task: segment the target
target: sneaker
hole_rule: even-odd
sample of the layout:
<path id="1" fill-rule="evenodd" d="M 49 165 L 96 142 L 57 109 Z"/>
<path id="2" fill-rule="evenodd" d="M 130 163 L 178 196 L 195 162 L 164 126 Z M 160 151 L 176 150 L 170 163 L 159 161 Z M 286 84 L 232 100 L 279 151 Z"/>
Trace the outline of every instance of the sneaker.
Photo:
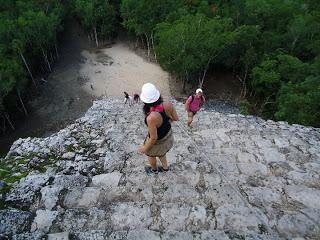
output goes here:
<path id="1" fill-rule="evenodd" d="M 169 171 L 169 167 L 168 169 L 165 169 L 161 166 L 158 167 L 158 172 L 168 172 Z"/>
<path id="2" fill-rule="evenodd" d="M 150 167 L 151 166 L 147 166 L 146 165 L 145 170 L 148 176 L 152 176 L 153 175 L 158 174 L 158 169 L 155 170 Z"/>

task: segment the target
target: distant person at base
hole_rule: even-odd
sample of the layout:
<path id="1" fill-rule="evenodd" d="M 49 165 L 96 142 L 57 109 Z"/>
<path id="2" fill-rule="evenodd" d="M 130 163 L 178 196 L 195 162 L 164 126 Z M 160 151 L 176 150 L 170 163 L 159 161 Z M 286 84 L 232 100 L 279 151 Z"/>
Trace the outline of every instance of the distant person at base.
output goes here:
<path id="1" fill-rule="evenodd" d="M 124 103 L 125 105 L 128 101 L 130 107 L 131 106 L 133 105 L 133 101 L 134 101 L 133 97 L 131 96 L 126 92 L 124 92 L 125 98 Z"/>
<path id="2" fill-rule="evenodd" d="M 201 88 L 199 88 L 196 90 L 196 94 L 191 94 L 193 95 L 189 96 L 185 104 L 185 110 L 187 111 L 188 117 L 187 125 L 190 126 L 196 113 L 200 110 L 202 106 L 205 102 L 205 97 L 203 96 L 203 92 Z"/>
<path id="3" fill-rule="evenodd" d="M 158 91 L 154 85 L 150 83 L 143 84 L 142 90 L 140 96 L 140 100 L 144 103 L 143 110 L 145 117 L 145 123 L 148 129 L 148 134 L 145 140 L 143 145 L 140 146 L 138 151 L 148 156 L 148 159 L 151 166 L 150 169 L 150 173 L 155 174 L 159 173 L 158 172 L 157 162 L 156 158 L 158 157 L 161 162 L 163 171 L 169 171 L 168 164 L 166 157 L 166 153 L 172 148 L 173 144 L 173 137 L 171 127 L 171 122 L 179 120 L 178 116 L 174 108 L 172 103 L 168 101 L 163 101 L 159 91 Z"/>
<path id="4" fill-rule="evenodd" d="M 134 103 L 139 103 L 140 102 L 140 98 L 139 94 L 135 93 L 133 95 L 133 99 Z"/>

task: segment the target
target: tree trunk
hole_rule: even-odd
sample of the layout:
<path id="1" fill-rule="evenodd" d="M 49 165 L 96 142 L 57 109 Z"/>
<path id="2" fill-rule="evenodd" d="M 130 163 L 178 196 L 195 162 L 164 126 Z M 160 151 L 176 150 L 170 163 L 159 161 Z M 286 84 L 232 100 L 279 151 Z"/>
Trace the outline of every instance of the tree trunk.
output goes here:
<path id="1" fill-rule="evenodd" d="M 21 97 L 21 95 L 20 91 L 17 87 L 17 92 L 19 100 L 23 108 L 25 115 L 28 116 L 28 113 Z"/>
<path id="2" fill-rule="evenodd" d="M 58 50 L 57 49 L 57 45 L 55 41 L 54 47 L 55 45 L 55 49 L 57 60 L 59 57 Z"/>
<path id="3" fill-rule="evenodd" d="M 10 119 L 10 117 L 8 113 L 4 113 L 4 115 L 10 126 L 14 131 L 15 129 L 15 128 Z"/>
<path id="4" fill-rule="evenodd" d="M 96 47 L 99 47 L 98 38 L 96 28 L 95 26 L 93 29 L 94 30 L 94 34 L 96 45 Z"/>
<path id="5" fill-rule="evenodd" d="M 41 48 L 45 62 L 46 62 L 50 72 L 52 72 L 52 70 L 49 62 L 46 54 L 43 48 L 41 46 Z"/>
<path id="6" fill-rule="evenodd" d="M 206 74 L 212 60 L 216 58 L 219 54 L 220 53 L 216 53 L 215 56 L 212 52 L 211 56 L 208 61 L 206 67 L 205 67 L 203 76 L 201 81 L 201 85 L 198 87 L 202 88 L 202 87 L 204 80 Z"/>
<path id="7" fill-rule="evenodd" d="M 151 42 L 154 55 L 156 61 L 157 63 L 157 56 L 155 51 L 153 38 L 153 34 L 151 34 Z"/>
<path id="8" fill-rule="evenodd" d="M 20 50 L 19 48 L 19 52 L 22 59 L 26 67 L 29 74 L 36 89 L 37 90 L 38 90 L 37 85 L 33 76 L 27 63 L 26 60 L 23 55 L 21 51 Z"/>
<path id="9" fill-rule="evenodd" d="M 245 75 L 243 81 L 244 93 L 243 97 L 246 97 L 247 93 L 247 89 L 246 82 L 248 70 L 248 66 L 246 66 Z"/>
<path id="10" fill-rule="evenodd" d="M 244 86 L 243 97 L 245 98 L 247 94 L 247 90 L 246 83 L 244 81 Z"/>
<path id="11" fill-rule="evenodd" d="M 290 53 L 292 53 L 295 47 L 297 40 L 298 42 L 298 37 L 295 37 L 293 43 L 292 41 Z"/>
<path id="12" fill-rule="evenodd" d="M 241 92 L 240 91 L 240 96 L 241 98 L 245 97 L 246 93 L 246 87 L 244 83 L 244 81 L 245 80 L 241 79 L 241 77 L 237 75 L 236 77 L 237 77 L 239 81 L 242 85 Z"/>
<path id="13" fill-rule="evenodd" d="M 143 36 L 140 37 L 142 45 L 142 49 L 146 48 L 145 47 L 144 40 Z"/>
<path id="14" fill-rule="evenodd" d="M 5 123 L 6 121 L 4 117 L 2 115 L 1 118 L 3 121 L 3 125 L 2 129 L 3 133 L 5 132 L 6 128 L 6 124 Z"/>
<path id="15" fill-rule="evenodd" d="M 209 66 L 210 60 L 209 61 L 203 72 L 203 75 L 201 81 L 199 83 L 199 88 L 202 88 L 203 84 L 206 74 L 207 71 Z"/>
<path id="16" fill-rule="evenodd" d="M 270 94 L 272 95 L 268 96 L 266 100 L 261 104 L 260 111 L 259 115 L 261 115 L 266 105 L 275 103 L 275 101 L 269 101 L 269 99 L 275 94 Z"/>
<path id="17" fill-rule="evenodd" d="M 147 43 L 147 52 L 148 50 L 147 55 L 149 59 L 150 56 L 150 46 L 149 39 L 147 34 L 145 34 L 146 39 Z"/>
<path id="18" fill-rule="evenodd" d="M 42 64 L 41 63 L 40 68 L 42 73 L 45 74 L 47 73 L 46 69 L 44 68 Z"/>
<path id="19" fill-rule="evenodd" d="M 185 77 L 183 83 L 183 93 L 187 92 L 186 91 L 186 84 L 188 81 L 188 73 L 185 69 Z"/>
<path id="20" fill-rule="evenodd" d="M 51 62 L 54 62 L 55 60 L 53 56 L 51 50 L 50 52 L 50 56 Z"/>
<path id="21" fill-rule="evenodd" d="M 202 88 L 204 80 L 205 77 L 211 61 L 217 56 L 212 54 L 208 61 L 204 70 L 202 80 L 201 78 L 201 83 L 199 85 L 200 88 Z"/>
<path id="22" fill-rule="evenodd" d="M 186 89 L 186 78 L 184 78 L 183 81 L 183 92 L 185 93 L 186 92 L 185 87 Z"/>

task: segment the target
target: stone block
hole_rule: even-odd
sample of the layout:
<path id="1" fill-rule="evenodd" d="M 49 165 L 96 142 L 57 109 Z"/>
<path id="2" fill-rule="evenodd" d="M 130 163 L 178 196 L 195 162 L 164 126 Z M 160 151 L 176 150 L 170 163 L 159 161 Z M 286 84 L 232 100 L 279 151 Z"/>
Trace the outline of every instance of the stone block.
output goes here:
<path id="1" fill-rule="evenodd" d="M 120 179 L 122 175 L 121 173 L 116 171 L 116 172 L 109 173 L 105 174 L 97 175 L 92 178 L 92 186 L 106 188 L 110 188 L 118 186 Z"/>

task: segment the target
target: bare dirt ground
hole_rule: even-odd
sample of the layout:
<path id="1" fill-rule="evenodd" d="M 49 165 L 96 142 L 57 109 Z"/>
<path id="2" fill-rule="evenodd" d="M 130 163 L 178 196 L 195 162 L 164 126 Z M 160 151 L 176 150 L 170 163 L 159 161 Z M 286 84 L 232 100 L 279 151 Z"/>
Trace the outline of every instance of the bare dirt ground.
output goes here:
<path id="1" fill-rule="evenodd" d="M 140 93 L 141 86 L 145 83 L 150 82 L 156 85 L 156 86 L 164 97 L 171 97 L 168 79 L 168 73 L 162 70 L 159 65 L 145 60 L 133 52 L 124 42 L 118 42 L 109 48 L 92 51 L 83 51 L 82 56 L 86 59 L 85 63 L 81 65 L 80 74 L 81 77 L 88 80 L 84 84 L 82 89 L 86 91 L 89 94 L 98 97 L 104 95 L 114 97 L 124 97 L 123 91 L 127 91 L 129 94 Z"/>

